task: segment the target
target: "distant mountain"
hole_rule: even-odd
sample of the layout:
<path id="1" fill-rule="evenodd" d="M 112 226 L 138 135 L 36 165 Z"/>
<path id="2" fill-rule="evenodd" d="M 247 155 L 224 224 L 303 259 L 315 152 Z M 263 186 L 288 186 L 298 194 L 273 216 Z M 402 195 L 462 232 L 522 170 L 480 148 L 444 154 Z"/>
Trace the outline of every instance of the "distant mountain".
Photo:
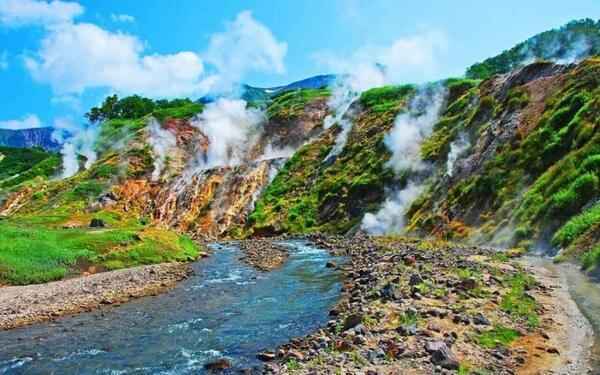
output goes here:
<path id="1" fill-rule="evenodd" d="M 562 63 L 575 62 L 587 57 L 600 54 L 600 21 L 595 21 L 591 19 L 584 19 L 571 22 L 558 29 L 553 29 L 536 35 L 506 51 L 496 56 L 487 59 L 468 68 L 466 74 L 468 78 L 484 79 L 496 74 L 505 73 L 538 60 L 547 60 Z"/>
<path id="2" fill-rule="evenodd" d="M 52 135 L 53 129 L 48 127 L 43 128 L 39 128 L 18 130 L 0 129 L 0 146 L 19 148 L 24 148 L 39 147 L 49 151 L 57 151 L 62 147 L 59 143 L 52 139 Z"/>
<path id="3" fill-rule="evenodd" d="M 337 75 L 331 74 L 319 75 L 311 77 L 298 81 L 293 82 L 287 85 L 275 87 L 265 88 L 255 87 L 243 84 L 241 88 L 242 92 L 241 98 L 249 102 L 262 102 L 271 98 L 280 93 L 292 90 L 303 89 L 318 89 L 331 86 L 337 78 Z M 198 102 L 205 104 L 213 101 L 219 97 L 209 95 L 201 98 Z"/>

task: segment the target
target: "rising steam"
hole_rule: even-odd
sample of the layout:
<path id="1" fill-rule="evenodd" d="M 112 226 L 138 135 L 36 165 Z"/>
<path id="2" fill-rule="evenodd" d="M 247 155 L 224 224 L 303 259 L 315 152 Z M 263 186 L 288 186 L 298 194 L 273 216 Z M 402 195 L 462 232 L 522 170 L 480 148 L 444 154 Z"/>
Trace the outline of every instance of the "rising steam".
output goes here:
<path id="1" fill-rule="evenodd" d="M 447 175 L 452 178 L 455 164 L 459 157 L 463 155 L 471 145 L 468 136 L 464 133 L 460 133 L 457 139 L 453 141 L 450 145 L 450 150 L 448 155 L 447 164 Z"/>
<path id="2" fill-rule="evenodd" d="M 401 231 L 405 225 L 405 213 L 412 203 L 424 189 L 423 176 L 429 172 L 430 166 L 421 160 L 420 153 L 420 146 L 423 140 L 430 135 L 445 101 L 446 90 L 440 86 L 427 86 L 420 90 L 411 102 L 408 112 L 400 114 L 396 119 L 392 129 L 385 139 L 386 146 L 392 151 L 392 156 L 386 165 L 398 173 L 408 171 L 411 175 L 405 187 L 390 194 L 379 211 L 375 214 L 367 213 L 363 218 L 361 228 L 372 234 L 382 234 Z"/>
<path id="3" fill-rule="evenodd" d="M 339 155 L 345 146 L 349 132 L 352 128 L 352 123 L 355 115 L 351 110 L 352 104 L 360 97 L 361 93 L 370 88 L 384 85 L 386 81 L 385 72 L 383 68 L 377 64 L 368 64 L 364 63 L 357 66 L 353 73 L 345 75 L 339 78 L 333 88 L 332 94 L 328 102 L 328 105 L 331 113 L 324 119 L 324 126 L 326 129 L 336 124 L 340 125 L 341 130 L 337 135 L 335 144 L 326 159 L 329 159 Z"/>
<path id="4" fill-rule="evenodd" d="M 207 151 L 201 155 L 198 161 L 197 169 L 203 170 L 221 166 L 239 165 L 248 159 L 248 152 L 256 142 L 262 130 L 261 125 L 265 119 L 265 115 L 261 110 L 247 107 L 246 101 L 222 98 L 208 104 L 192 125 L 200 130 L 208 139 L 209 143 Z"/>
<path id="5" fill-rule="evenodd" d="M 101 127 L 90 125 L 80 127 L 74 124 L 70 121 L 66 119 L 60 119 L 54 122 L 54 130 L 52 134 L 53 140 L 63 144 L 61 151 L 63 168 L 62 178 L 67 178 L 76 174 L 80 170 L 79 158 L 79 154 L 85 158 L 84 168 L 87 169 L 97 160 L 97 154 L 95 150 L 96 141 Z"/>
<path id="6" fill-rule="evenodd" d="M 154 158 L 154 169 L 152 175 L 152 180 L 157 181 L 160 177 L 165 166 L 165 162 L 169 151 L 176 146 L 176 138 L 170 131 L 163 129 L 160 124 L 155 118 L 151 118 L 148 125 L 149 135 L 149 143 L 152 147 Z"/>

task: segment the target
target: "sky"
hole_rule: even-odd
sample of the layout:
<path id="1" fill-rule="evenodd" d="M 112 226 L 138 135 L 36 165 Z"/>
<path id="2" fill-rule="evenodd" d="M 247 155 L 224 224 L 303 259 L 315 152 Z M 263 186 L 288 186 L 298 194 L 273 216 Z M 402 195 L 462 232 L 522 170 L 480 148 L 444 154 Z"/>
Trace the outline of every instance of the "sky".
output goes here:
<path id="1" fill-rule="evenodd" d="M 14 129 L 47 126 L 66 127 L 83 123 L 83 113 L 110 94 L 126 95 L 137 94 L 154 98 L 189 97 L 195 99 L 208 93 L 231 92 L 239 82 L 261 87 L 277 86 L 318 74 L 351 72 L 359 66 L 376 62 L 390 67 L 392 83 L 415 83 L 462 75 L 469 65 L 496 54 L 540 32 L 563 25 L 573 19 L 600 18 L 600 0 L 542 1 L 505 0 L 501 2 L 458 0 L 449 1 L 347 0 L 260 1 L 132 0 L 75 1 L 59 0 L 0 0 L 0 118 L 0 128 Z"/>

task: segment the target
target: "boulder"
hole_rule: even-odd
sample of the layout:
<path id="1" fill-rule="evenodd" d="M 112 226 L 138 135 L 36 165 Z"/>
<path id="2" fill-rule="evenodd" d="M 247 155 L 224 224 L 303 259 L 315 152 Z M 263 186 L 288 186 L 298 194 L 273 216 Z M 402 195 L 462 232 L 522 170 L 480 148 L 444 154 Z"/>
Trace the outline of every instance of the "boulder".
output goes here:
<path id="1" fill-rule="evenodd" d="M 459 363 L 456 357 L 452 351 L 448 347 L 446 343 L 442 341 L 431 341 L 426 344 L 425 349 L 430 354 L 432 363 L 443 368 L 451 370 L 455 370 L 459 368 Z"/>
<path id="2" fill-rule="evenodd" d="M 93 218 L 90 223 L 89 227 L 92 228 L 101 228 L 105 227 L 105 224 L 103 220 L 102 219 L 94 218 Z"/>

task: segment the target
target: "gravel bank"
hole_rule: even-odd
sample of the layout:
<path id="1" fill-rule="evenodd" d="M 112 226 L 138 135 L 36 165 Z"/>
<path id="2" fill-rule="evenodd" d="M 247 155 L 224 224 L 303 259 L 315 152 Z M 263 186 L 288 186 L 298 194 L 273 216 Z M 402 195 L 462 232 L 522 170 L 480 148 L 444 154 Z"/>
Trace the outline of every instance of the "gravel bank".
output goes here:
<path id="1" fill-rule="evenodd" d="M 61 316 L 75 314 L 86 311 L 90 311 L 104 305 L 124 303 L 133 298 L 158 294 L 174 286 L 177 282 L 186 278 L 192 272 L 189 264 L 175 263 L 165 263 L 107 272 L 81 277 L 36 285 L 1 287 L 0 292 L 0 330 L 6 330 L 34 323 L 51 320 Z"/>
<path id="2" fill-rule="evenodd" d="M 509 375 L 522 374 L 589 374 L 586 359 L 591 329 L 577 309 L 563 285 L 556 276 L 499 255 L 492 249 L 454 245 L 424 241 L 405 242 L 393 239 L 360 237 L 350 239 L 312 236 L 312 242 L 336 252 L 349 255 L 350 261 L 343 265 L 346 277 L 340 302 L 330 313 L 331 319 L 326 327 L 306 337 L 296 339 L 274 351 L 261 352 L 258 357 L 265 362 L 265 372 L 275 374 L 359 374 L 363 375 L 488 373 Z M 518 315 L 521 305 L 536 304 L 535 317 Z M 515 283 L 523 277 L 534 277 L 523 289 L 514 289 Z M 505 332 L 513 336 L 504 342 Z"/>

